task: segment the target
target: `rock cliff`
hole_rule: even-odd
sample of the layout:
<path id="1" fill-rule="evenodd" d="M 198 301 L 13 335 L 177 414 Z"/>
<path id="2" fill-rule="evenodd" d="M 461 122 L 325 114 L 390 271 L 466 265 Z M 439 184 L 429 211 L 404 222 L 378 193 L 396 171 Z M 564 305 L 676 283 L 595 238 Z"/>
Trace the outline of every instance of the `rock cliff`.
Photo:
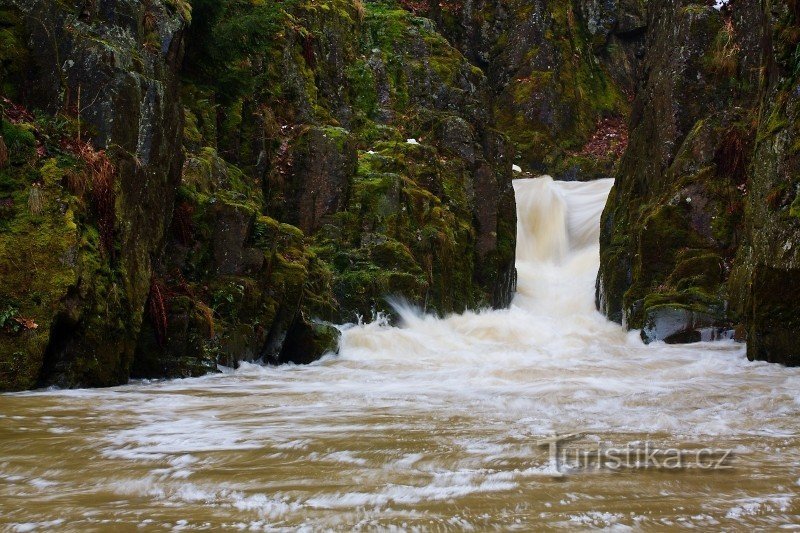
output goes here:
<path id="1" fill-rule="evenodd" d="M 486 75 L 439 33 L 434 23 L 389 2 L 362 3 L 357 0 L 261 2 L 157 0 L 93 0 L 69 2 L 4 2 L 0 51 L 3 119 L 0 147 L 0 389 L 21 389 L 38 385 L 101 386 L 126 382 L 129 376 L 154 377 L 197 375 L 237 361 L 308 362 L 337 347 L 338 331 L 330 324 L 365 319 L 390 310 L 386 297 L 400 297 L 433 313 L 507 305 L 514 288 L 515 209 L 511 184 L 514 146 L 495 126 Z"/>
<path id="2" fill-rule="evenodd" d="M 645 341 L 683 342 L 731 336 L 747 341 L 749 358 L 792 364 L 800 362 L 796 340 L 800 302 L 798 291 L 798 247 L 800 232 L 796 146 L 798 13 L 796 4 L 733 0 L 718 8 L 703 2 L 669 1 L 648 3 L 648 32 L 642 84 L 633 106 L 629 147 L 623 158 L 602 225 L 602 263 L 598 283 L 598 306 L 611 318 L 634 328 L 641 328 Z"/>
<path id="3" fill-rule="evenodd" d="M 3 97 L 2 143 L 8 156 L 0 160 L 0 375 L 0 389 L 19 389 L 41 384 L 102 386 L 125 382 L 131 369 L 154 262 L 159 254 L 171 214 L 182 165 L 180 108 L 177 75 L 182 61 L 185 18 L 174 4 L 120 0 L 74 3 L 69 8 L 59 1 L 5 1 L 0 9 L 3 30 L 0 51 Z"/>
<path id="4" fill-rule="evenodd" d="M 490 89 L 490 101 L 500 129 L 508 135 L 518 149 L 518 163 L 535 175 L 545 173 L 567 180 L 610 177 L 627 142 L 627 119 L 638 73 L 639 58 L 642 54 L 646 26 L 644 4 L 642 0 L 510 0 L 456 0 L 445 2 L 434 0 L 405 0 L 404 5 L 436 21 L 438 28 L 474 63 L 486 72 Z"/>

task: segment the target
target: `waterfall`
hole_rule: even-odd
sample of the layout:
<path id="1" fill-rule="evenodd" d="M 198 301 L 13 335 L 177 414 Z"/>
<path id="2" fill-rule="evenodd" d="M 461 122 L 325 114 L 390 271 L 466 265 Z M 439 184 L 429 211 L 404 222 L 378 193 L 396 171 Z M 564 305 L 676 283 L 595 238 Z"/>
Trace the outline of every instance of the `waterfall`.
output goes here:
<path id="1" fill-rule="evenodd" d="M 518 239 L 516 260 L 519 278 L 517 296 L 514 301 L 515 305 L 547 315 L 595 314 L 591 288 L 599 267 L 599 221 L 614 180 L 610 179 L 588 182 L 558 182 L 547 176 L 538 178 L 518 180 L 514 183 L 518 210 Z"/>
<path id="2" fill-rule="evenodd" d="M 618 326 L 609 322 L 596 311 L 594 304 L 594 287 L 599 265 L 599 220 L 614 180 L 608 179 L 589 182 L 560 182 L 548 176 L 514 181 L 517 202 L 518 226 L 516 265 L 518 272 L 517 292 L 508 310 L 473 312 L 441 318 L 423 315 L 413 308 L 395 306 L 403 322 L 400 328 L 390 328 L 382 321 L 350 329 L 343 335 L 342 352 L 346 357 L 429 360 L 444 361 L 452 357 L 453 362 L 474 359 L 493 359 L 501 366 L 509 362 L 510 354 L 528 350 L 532 347 L 552 353 L 563 352 L 565 345 L 582 338 L 594 343 L 600 335 L 612 344 L 622 342 L 626 335 Z"/>

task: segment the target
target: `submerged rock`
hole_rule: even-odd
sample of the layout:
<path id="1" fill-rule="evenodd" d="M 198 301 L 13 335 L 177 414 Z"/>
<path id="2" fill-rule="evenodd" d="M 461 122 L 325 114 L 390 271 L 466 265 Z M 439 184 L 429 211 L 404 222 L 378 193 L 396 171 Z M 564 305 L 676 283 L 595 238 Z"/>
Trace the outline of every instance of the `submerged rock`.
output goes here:
<path id="1" fill-rule="evenodd" d="M 687 308 L 667 304 L 647 308 L 641 334 L 642 340 L 646 343 L 662 340 L 670 344 L 675 344 L 728 339 L 733 338 L 733 331 L 729 328 L 718 327 L 720 320 L 719 316 L 714 316 Z"/>

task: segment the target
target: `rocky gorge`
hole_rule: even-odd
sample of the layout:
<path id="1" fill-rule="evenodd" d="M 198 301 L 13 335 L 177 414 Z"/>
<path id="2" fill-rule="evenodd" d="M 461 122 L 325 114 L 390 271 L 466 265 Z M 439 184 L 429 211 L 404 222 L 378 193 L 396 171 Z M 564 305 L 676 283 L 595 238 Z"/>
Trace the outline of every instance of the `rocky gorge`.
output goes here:
<path id="1" fill-rule="evenodd" d="M 434 315 L 509 305 L 515 286 L 516 217 L 512 165 L 565 180 L 617 179 L 603 218 L 597 302 L 602 312 L 651 341 L 685 342 L 732 335 L 748 343 L 749 357 L 795 365 L 800 289 L 798 258 L 800 200 L 795 165 L 798 8 L 793 2 L 638 0 L 398 0 L 144 0 L 5 0 L 0 3 L 0 89 L 3 118 L 0 142 L 0 390 L 113 385 L 135 378 L 195 376 L 244 361 L 309 363 L 338 345 L 338 325 L 392 312 L 386 296 L 402 298 Z"/>

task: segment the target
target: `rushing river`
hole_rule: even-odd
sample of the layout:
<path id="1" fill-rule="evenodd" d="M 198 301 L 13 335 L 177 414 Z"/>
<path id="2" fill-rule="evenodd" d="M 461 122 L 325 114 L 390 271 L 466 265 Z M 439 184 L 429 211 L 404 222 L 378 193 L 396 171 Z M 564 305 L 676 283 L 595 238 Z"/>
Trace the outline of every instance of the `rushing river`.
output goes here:
<path id="1" fill-rule="evenodd" d="M 645 530 L 679 527 L 752 530 L 800 527 L 800 370 L 746 361 L 744 347 L 728 341 L 687 346 L 643 345 L 635 333 L 627 333 L 594 311 L 593 296 L 598 263 L 598 225 L 611 182 L 562 183 L 543 178 L 516 181 L 519 216 L 519 290 L 511 309 L 437 319 L 402 309 L 403 327 L 391 327 L 380 321 L 346 330 L 340 353 L 307 367 L 266 367 L 251 365 L 204 378 L 135 384 L 104 390 L 43 391 L 0 396 L 0 529 L 28 531 L 42 526 L 73 530 L 254 529 L 516 529 L 526 531 L 538 528 Z M 546 443 L 552 436 L 578 433 L 558 446 Z"/>

